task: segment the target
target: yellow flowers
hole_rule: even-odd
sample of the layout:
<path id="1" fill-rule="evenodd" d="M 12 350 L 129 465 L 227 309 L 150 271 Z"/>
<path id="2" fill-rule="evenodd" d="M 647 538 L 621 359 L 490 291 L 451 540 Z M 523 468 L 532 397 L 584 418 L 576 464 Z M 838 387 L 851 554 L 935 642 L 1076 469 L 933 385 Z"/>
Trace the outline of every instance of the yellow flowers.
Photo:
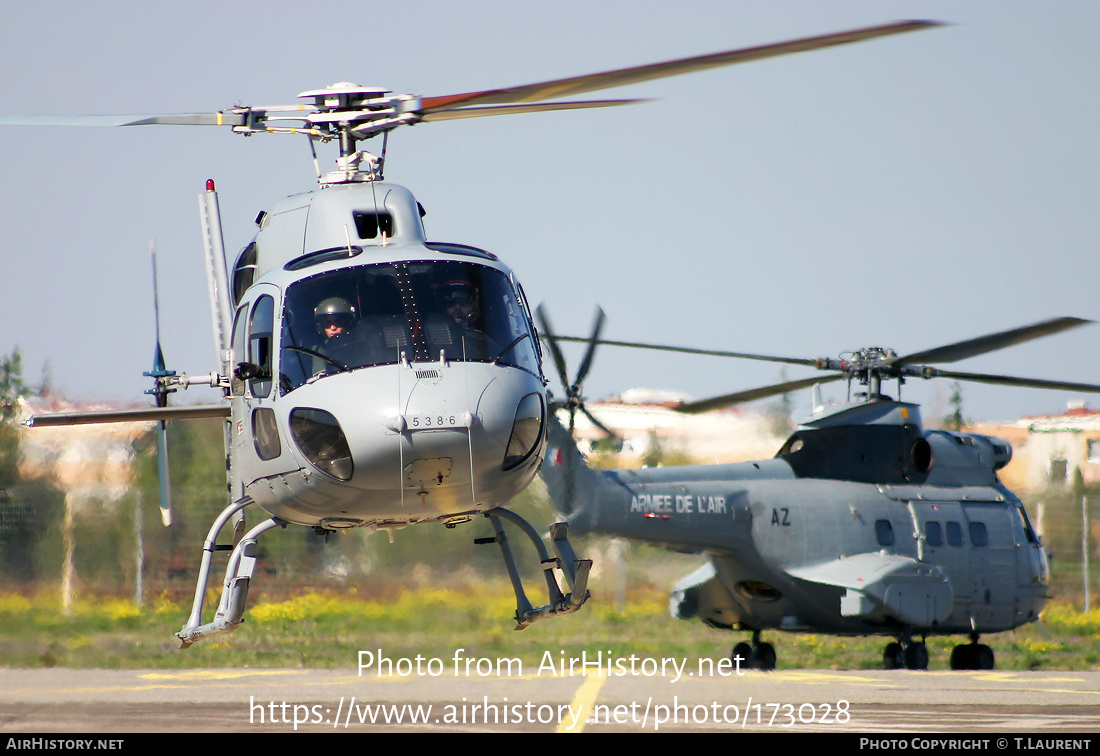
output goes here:
<path id="1" fill-rule="evenodd" d="M 1063 602 L 1051 602 L 1043 611 L 1041 615 L 1041 621 L 1050 631 L 1059 631 L 1075 635 L 1100 635 L 1100 609 L 1093 609 L 1086 613 L 1075 609 L 1070 604 Z"/>

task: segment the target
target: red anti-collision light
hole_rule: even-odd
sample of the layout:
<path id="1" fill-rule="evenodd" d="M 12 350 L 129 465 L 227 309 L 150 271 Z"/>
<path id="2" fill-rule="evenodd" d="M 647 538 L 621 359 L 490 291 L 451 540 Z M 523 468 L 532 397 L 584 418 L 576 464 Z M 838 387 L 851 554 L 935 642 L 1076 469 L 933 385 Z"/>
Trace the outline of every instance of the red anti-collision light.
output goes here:
<path id="1" fill-rule="evenodd" d="M 215 187 L 214 180 L 209 178 L 206 182 L 206 191 L 214 191 Z"/>

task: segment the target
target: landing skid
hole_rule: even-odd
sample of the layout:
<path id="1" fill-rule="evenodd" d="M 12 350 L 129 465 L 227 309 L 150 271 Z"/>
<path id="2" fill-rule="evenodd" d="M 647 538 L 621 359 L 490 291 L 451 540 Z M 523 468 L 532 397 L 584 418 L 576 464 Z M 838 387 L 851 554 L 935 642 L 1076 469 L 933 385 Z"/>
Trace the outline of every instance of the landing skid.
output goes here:
<path id="1" fill-rule="evenodd" d="M 579 609 L 589 597 L 587 584 L 592 564 L 592 560 L 578 560 L 568 540 L 567 524 L 563 522 L 555 523 L 550 530 L 551 538 L 557 555 L 556 559 L 550 557 L 542 539 L 531 525 L 518 515 L 504 508 L 498 507 L 484 513 L 493 524 L 496 535 L 490 538 L 475 539 L 475 544 L 497 543 L 500 547 L 517 601 L 515 630 L 521 630 L 536 621 L 548 617 L 572 613 Z M 519 527 L 532 541 L 540 556 L 540 563 L 548 589 L 549 602 L 535 609 L 527 598 L 502 520 L 506 520 Z M 564 595 L 553 572 L 555 568 L 561 570 L 570 593 Z"/>
<path id="2" fill-rule="evenodd" d="M 556 523 L 549 532 L 558 558 L 551 558 L 542 540 L 532 526 L 521 517 L 504 508 L 495 508 L 484 513 L 492 522 L 497 535 L 484 539 L 476 539 L 474 543 L 496 543 L 500 546 L 516 597 L 516 630 L 521 630 L 539 619 L 576 612 L 589 597 L 587 586 L 592 560 L 578 560 L 568 540 L 566 523 Z M 181 641 L 180 649 L 187 648 L 205 637 L 234 630 L 242 623 L 249 586 L 256 562 L 258 537 L 263 533 L 277 527 L 285 527 L 287 523 L 274 517 L 241 534 L 243 519 L 237 518 L 233 546 L 221 546 L 216 543 L 218 535 L 229 520 L 253 503 L 247 496 L 227 506 L 212 525 L 205 541 L 191 614 L 182 628 L 176 635 Z M 549 595 L 548 603 L 537 608 L 532 606 L 523 589 L 517 565 L 511 551 L 502 520 L 507 520 L 525 532 L 537 548 Z M 203 604 L 215 551 L 231 551 L 224 578 L 222 594 L 213 621 L 202 624 Z M 563 594 L 554 573 L 555 568 L 562 571 L 570 593 Z"/>
<path id="3" fill-rule="evenodd" d="M 228 520 L 253 502 L 247 497 L 229 505 L 214 522 L 205 541 L 191 614 L 181 630 L 176 635 L 181 641 L 181 649 L 187 648 L 202 638 L 236 629 L 242 622 L 251 577 L 254 571 L 257 553 L 257 539 L 263 533 L 276 527 L 286 527 L 286 522 L 273 517 L 241 535 L 239 531 L 244 520 L 238 520 L 235 530 L 235 546 L 220 546 L 216 544 L 217 536 Z M 203 625 L 201 621 L 204 602 L 214 551 L 231 550 L 231 554 L 227 565 L 221 598 L 212 622 Z"/>

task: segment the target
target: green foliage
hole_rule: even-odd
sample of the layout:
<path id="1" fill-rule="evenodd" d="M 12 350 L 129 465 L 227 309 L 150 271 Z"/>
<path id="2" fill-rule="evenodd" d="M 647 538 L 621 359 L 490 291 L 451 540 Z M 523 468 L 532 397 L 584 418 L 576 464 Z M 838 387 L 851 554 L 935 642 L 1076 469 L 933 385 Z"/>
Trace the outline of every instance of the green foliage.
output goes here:
<path id="1" fill-rule="evenodd" d="M 777 399 L 767 405 L 764 412 L 769 428 L 774 435 L 780 437 L 786 437 L 796 429 L 797 424 L 792 417 L 794 406 L 792 395 L 790 392 L 779 395 Z M 787 371 L 784 367 L 780 374 L 780 382 L 784 383 L 788 381 Z"/>
<path id="2" fill-rule="evenodd" d="M 19 349 L 15 348 L 10 355 L 0 355 L 0 487 L 10 486 L 18 481 L 18 432 L 12 423 L 18 411 L 20 401 L 34 394 L 34 390 L 25 383 L 22 376 L 22 359 Z"/>
<path id="3" fill-rule="evenodd" d="M 13 419 L 18 410 L 19 401 L 36 392 L 26 384 L 22 375 L 22 357 L 17 346 L 10 355 L 0 356 L 0 423 L 7 424 Z"/>
<path id="4" fill-rule="evenodd" d="M 943 418 L 942 424 L 944 429 L 948 430 L 959 431 L 965 423 L 962 405 L 962 389 L 960 383 L 956 381 L 951 384 L 952 393 L 948 402 L 950 409 L 949 414 Z"/>
<path id="5" fill-rule="evenodd" d="M 548 649 L 568 657 L 596 649 L 618 656 L 675 657 L 698 669 L 698 659 L 722 659 L 746 633 L 716 631 L 699 622 L 670 619 L 665 599 L 650 588 L 632 589 L 623 608 L 615 608 L 600 591 L 576 615 L 539 622 L 520 634 L 512 630 L 513 601 L 503 580 L 457 589 L 428 586 L 372 596 L 360 591 L 306 591 L 286 600 L 254 601 L 238 631 L 205 640 L 183 653 L 174 637 L 187 606 L 163 596 L 143 607 L 111 596 L 77 602 L 66 614 L 56 596 L 0 593 L 0 658 L 13 667 L 67 666 L 87 668 L 288 667 L 335 668 L 355 667 L 359 650 L 383 648 L 390 657 L 450 658 L 461 647 L 467 657 L 520 658 L 525 668 L 534 668 Z M 1096 641 L 1100 635 L 1100 618 L 1054 603 L 1042 616 L 1051 638 L 1042 637 L 1036 625 L 982 637 L 995 651 L 998 670 L 1087 670 L 1100 668 Z M 781 669 L 881 669 L 882 648 L 889 639 L 777 633 L 767 635 L 777 650 Z M 952 648 L 966 638 L 937 636 L 927 639 L 932 670 L 946 670 Z"/>
<path id="6" fill-rule="evenodd" d="M 40 578 L 51 563 L 51 536 L 62 516 L 64 496 L 57 488 L 45 481 L 23 479 L 19 472 L 19 431 L 14 422 L 21 402 L 29 397 L 40 393 L 41 389 L 27 385 L 22 374 L 22 359 L 19 349 L 15 348 L 10 355 L 0 355 L 0 573 L 10 582 L 24 583 Z"/>

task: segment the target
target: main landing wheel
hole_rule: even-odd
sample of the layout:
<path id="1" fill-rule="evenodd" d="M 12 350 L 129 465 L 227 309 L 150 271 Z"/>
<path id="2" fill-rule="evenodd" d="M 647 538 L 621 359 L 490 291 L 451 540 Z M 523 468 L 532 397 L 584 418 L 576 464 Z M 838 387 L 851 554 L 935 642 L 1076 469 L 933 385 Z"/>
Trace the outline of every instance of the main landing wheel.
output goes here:
<path id="1" fill-rule="evenodd" d="M 883 665 L 884 669 L 890 670 L 903 668 L 905 664 L 905 658 L 903 646 L 897 642 L 891 642 L 885 648 L 883 652 Z"/>
<path id="2" fill-rule="evenodd" d="M 921 642 L 911 642 L 905 647 L 904 658 L 906 668 L 912 670 L 925 670 L 928 668 L 929 656 L 926 645 L 923 641 Z"/>
<path id="3" fill-rule="evenodd" d="M 889 643 L 885 648 L 883 654 L 883 669 L 895 669 L 926 670 L 929 662 L 929 656 L 925 642 L 917 642 L 911 641 L 904 644 L 897 642 Z"/>
<path id="4" fill-rule="evenodd" d="M 968 644 L 959 644 L 952 651 L 950 662 L 951 670 L 990 670 L 994 668 L 995 658 L 993 650 L 989 646 L 975 642 Z"/>
<path id="5" fill-rule="evenodd" d="M 759 640 L 758 635 L 754 635 L 753 643 L 741 642 L 734 646 L 730 657 L 736 663 L 736 657 L 741 656 L 740 669 L 747 669 L 772 670 L 776 668 L 777 656 L 773 645 Z"/>

